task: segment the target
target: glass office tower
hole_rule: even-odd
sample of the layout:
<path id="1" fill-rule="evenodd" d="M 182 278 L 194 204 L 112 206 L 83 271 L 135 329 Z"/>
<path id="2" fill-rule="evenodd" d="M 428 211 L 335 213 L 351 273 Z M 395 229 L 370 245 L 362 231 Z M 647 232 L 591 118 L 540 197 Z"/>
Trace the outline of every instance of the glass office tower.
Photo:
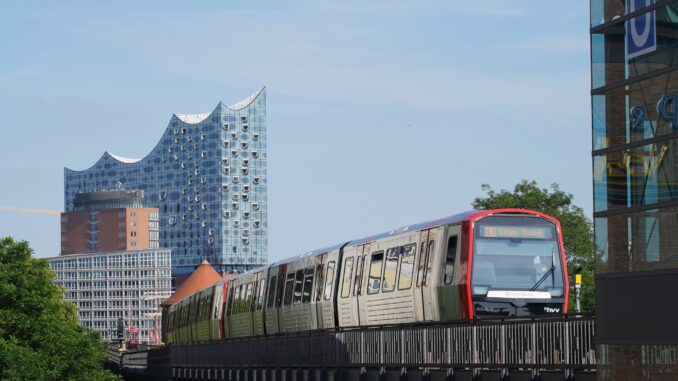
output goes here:
<path id="1" fill-rule="evenodd" d="M 146 206 L 158 208 L 160 215 L 160 246 L 172 249 L 173 276 L 188 274 L 204 259 L 225 271 L 248 269 L 267 262 L 266 97 L 264 88 L 230 107 L 221 103 L 210 113 L 191 115 L 173 114 L 168 126 L 154 149 L 144 159 L 127 159 L 106 152 L 92 167 L 79 171 L 66 168 L 64 174 L 65 211 L 73 211 L 75 195 L 79 193 L 115 189 L 140 189 L 144 191 Z"/>
<path id="2" fill-rule="evenodd" d="M 648 0 L 591 0 L 592 138 L 597 301 L 597 338 L 599 362 L 598 380 L 677 379 L 676 363 L 678 356 L 678 304 L 676 296 L 678 292 L 678 1 Z"/>

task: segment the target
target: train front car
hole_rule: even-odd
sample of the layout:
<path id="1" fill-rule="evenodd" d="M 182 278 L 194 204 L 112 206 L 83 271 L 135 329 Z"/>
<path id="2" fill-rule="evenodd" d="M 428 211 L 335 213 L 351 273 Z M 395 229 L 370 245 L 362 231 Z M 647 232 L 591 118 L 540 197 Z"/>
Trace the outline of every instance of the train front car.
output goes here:
<path id="1" fill-rule="evenodd" d="M 563 314 L 567 312 L 568 286 L 567 271 L 560 225 L 556 219 L 535 211 L 507 209 L 481 213 L 471 218 L 472 235 L 471 248 L 472 259 L 469 290 L 472 302 L 471 316 L 476 318 Z"/>

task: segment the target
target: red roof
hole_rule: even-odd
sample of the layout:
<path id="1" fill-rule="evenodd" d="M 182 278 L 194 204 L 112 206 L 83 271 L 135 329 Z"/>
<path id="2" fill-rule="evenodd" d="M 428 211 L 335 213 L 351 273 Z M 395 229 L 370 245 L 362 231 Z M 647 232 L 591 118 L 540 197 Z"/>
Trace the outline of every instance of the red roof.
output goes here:
<path id="1" fill-rule="evenodd" d="M 205 260 L 204 260 L 173 294 L 161 304 L 171 306 L 188 296 L 222 279 L 221 275 Z"/>

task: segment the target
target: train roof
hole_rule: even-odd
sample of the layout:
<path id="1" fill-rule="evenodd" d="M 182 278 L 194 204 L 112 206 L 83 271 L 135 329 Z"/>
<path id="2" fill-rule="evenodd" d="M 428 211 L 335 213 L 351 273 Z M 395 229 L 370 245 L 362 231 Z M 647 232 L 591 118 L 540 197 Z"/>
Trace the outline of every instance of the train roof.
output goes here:
<path id="1" fill-rule="evenodd" d="M 350 246 L 359 245 L 370 242 L 390 236 L 412 231 L 416 231 L 426 229 L 445 224 L 451 224 L 460 222 L 480 212 L 476 210 L 470 210 L 460 213 L 439 219 L 425 222 L 409 225 L 378 234 L 358 239 L 340 243 L 334 245 L 311 251 L 301 255 L 287 258 L 272 263 L 268 266 L 277 266 L 295 261 L 305 257 L 313 257 L 339 249 L 344 246 Z M 254 268 L 252 271 L 258 270 Z"/>

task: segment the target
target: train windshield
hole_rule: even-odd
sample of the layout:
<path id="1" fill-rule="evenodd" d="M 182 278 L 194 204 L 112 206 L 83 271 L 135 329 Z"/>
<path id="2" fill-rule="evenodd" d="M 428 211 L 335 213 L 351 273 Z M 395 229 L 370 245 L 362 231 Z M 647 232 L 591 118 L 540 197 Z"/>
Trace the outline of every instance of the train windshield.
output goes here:
<path id="1" fill-rule="evenodd" d="M 543 218 L 522 216 L 489 216 L 478 221 L 475 225 L 474 250 L 472 277 L 473 295 L 486 295 L 493 290 L 516 290 L 549 292 L 552 297 L 559 297 L 563 295 L 563 275 L 561 257 L 555 224 Z"/>

